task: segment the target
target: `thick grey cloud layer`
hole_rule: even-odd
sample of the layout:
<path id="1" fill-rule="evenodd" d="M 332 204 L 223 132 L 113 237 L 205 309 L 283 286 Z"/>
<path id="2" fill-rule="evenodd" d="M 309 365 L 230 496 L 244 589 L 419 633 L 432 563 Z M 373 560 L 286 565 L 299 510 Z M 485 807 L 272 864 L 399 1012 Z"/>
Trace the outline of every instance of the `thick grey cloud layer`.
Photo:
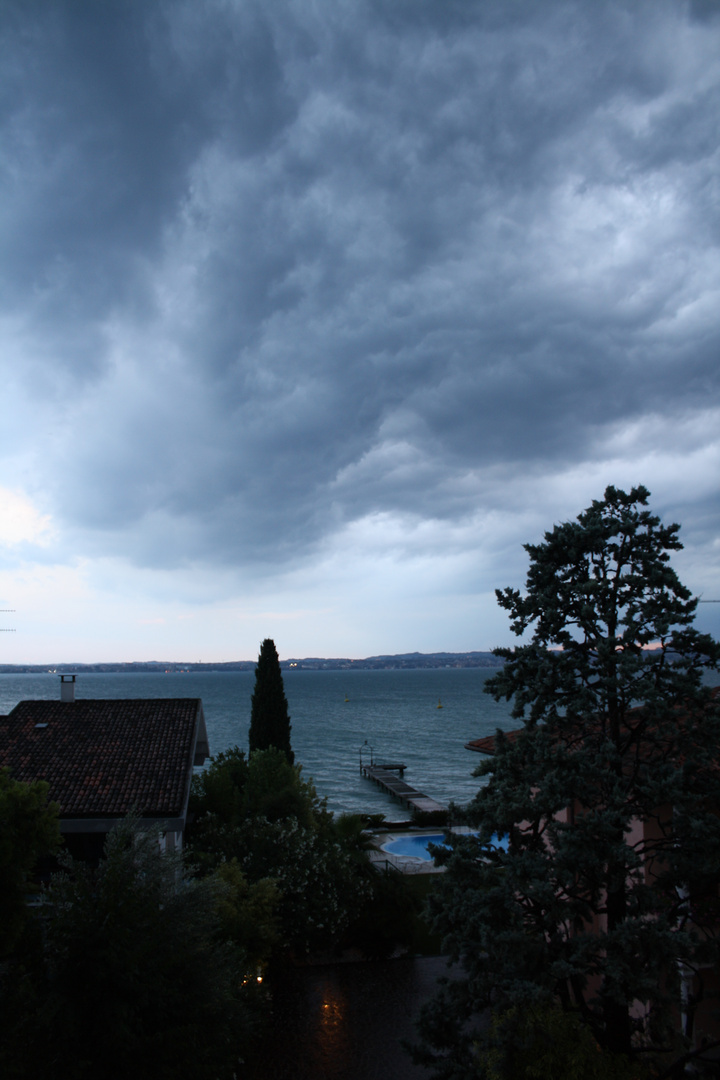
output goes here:
<path id="1" fill-rule="evenodd" d="M 0 62 L 0 310 L 7 421 L 0 434 L 4 483 L 29 491 L 63 528 L 76 553 L 123 555 L 140 565 L 293 565 L 358 523 L 390 515 L 411 532 L 427 521 L 458 529 L 475 515 L 515 512 L 535 483 L 572 469 L 582 496 L 572 512 L 652 458 L 702 462 L 688 488 L 679 474 L 660 493 L 671 516 L 685 518 L 696 543 L 709 552 L 717 538 L 717 428 L 720 369 L 720 21 L 714 4 L 663 2 L 372 2 L 69 2 L 3 4 Z M 566 505 L 547 505 L 548 526 Z"/>

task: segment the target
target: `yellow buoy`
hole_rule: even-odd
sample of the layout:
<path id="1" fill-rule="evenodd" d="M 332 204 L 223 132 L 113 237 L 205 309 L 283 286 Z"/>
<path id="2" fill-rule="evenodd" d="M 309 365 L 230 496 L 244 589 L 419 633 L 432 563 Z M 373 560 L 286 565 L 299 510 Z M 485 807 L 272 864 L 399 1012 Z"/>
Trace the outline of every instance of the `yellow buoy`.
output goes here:
<path id="1" fill-rule="evenodd" d="M 438 701 L 438 702 L 437 708 L 442 710 L 443 706 L 440 698 Z"/>

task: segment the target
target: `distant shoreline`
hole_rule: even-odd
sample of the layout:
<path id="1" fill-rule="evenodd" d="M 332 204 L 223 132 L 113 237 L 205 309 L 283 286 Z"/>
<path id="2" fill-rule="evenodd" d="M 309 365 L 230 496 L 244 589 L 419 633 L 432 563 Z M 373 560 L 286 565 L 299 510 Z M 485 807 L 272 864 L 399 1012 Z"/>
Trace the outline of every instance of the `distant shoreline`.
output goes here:
<path id="1" fill-rule="evenodd" d="M 307 670 L 384 670 L 470 668 L 500 668 L 503 662 L 491 652 L 472 651 L 460 653 L 415 653 L 373 656 L 361 659 L 311 657 L 300 659 L 291 658 L 281 661 L 281 668 L 286 671 Z M 39 664 L 0 664 L 0 674 L 146 673 L 219 672 L 254 671 L 256 663 L 253 659 L 217 663 L 158 661 L 136 662 L 113 662 L 89 664 L 75 663 Z"/>

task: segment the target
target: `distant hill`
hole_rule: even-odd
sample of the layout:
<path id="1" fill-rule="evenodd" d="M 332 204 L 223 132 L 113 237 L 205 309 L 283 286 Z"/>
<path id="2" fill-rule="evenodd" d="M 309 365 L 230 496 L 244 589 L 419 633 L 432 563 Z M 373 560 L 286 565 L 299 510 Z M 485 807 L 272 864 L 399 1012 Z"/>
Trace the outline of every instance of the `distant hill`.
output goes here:
<path id="1" fill-rule="evenodd" d="M 281 661 L 281 669 L 286 670 L 377 670 L 463 668 L 498 668 L 503 663 L 490 652 L 473 651 L 461 653 L 438 652 L 425 654 L 417 652 L 401 654 L 373 656 L 363 659 L 309 657 L 300 659 L 291 658 Z M 254 671 L 256 663 L 253 659 L 220 663 L 161 661 L 118 663 L 111 662 L 91 664 L 73 663 L 63 663 L 44 665 L 0 664 L 0 674 L 49 673 L 65 674 L 72 673 L 133 673 L 154 672 L 159 673 L 245 671 Z"/>
<path id="2" fill-rule="evenodd" d="M 381 655 L 355 660 L 336 658 L 309 658 L 283 661 L 281 666 L 312 670 L 383 669 L 392 669 L 485 668 L 494 668 L 502 666 L 502 662 L 490 652 L 474 652 L 454 653 L 441 652 L 424 654 L 417 652 L 401 654 Z"/>

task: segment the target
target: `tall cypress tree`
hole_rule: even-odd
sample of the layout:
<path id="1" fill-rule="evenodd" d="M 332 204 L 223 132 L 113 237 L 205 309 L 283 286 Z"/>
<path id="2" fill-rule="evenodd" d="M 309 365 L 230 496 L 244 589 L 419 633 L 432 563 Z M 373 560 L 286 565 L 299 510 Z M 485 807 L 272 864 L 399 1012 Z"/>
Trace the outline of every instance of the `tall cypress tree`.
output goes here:
<path id="1" fill-rule="evenodd" d="M 249 752 L 275 747 L 285 753 L 289 762 L 294 764 L 294 757 L 290 741 L 291 725 L 277 651 L 273 639 L 266 639 L 262 642 L 255 673 L 255 685 L 251 705 L 251 720 L 249 732 Z"/>

